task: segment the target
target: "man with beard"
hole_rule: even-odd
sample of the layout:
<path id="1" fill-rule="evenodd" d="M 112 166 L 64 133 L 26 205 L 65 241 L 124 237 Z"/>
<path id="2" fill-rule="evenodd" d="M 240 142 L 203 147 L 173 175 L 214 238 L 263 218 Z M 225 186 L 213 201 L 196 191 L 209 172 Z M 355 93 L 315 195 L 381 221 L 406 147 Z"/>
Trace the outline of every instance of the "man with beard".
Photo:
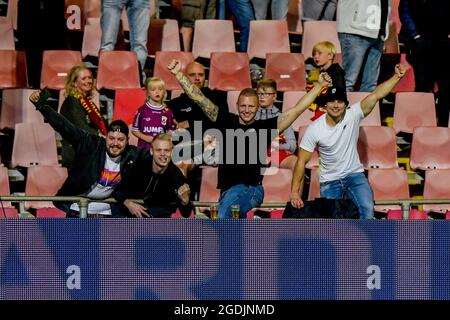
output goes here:
<path id="1" fill-rule="evenodd" d="M 182 172 L 172 161 L 172 152 L 173 146 L 171 136 L 166 133 L 160 133 L 153 139 L 150 151 L 152 157 L 148 157 L 136 164 L 132 171 L 130 178 L 120 185 L 114 193 L 113 196 L 117 201 L 124 204 L 132 216 L 140 218 L 144 217 L 161 218 L 169 218 L 178 208 L 181 214 L 185 217 L 189 217 L 192 207 L 189 201 L 190 189 Z M 135 202 L 129 199 L 144 199 L 144 206 Z"/>
<path id="2" fill-rule="evenodd" d="M 90 199 L 104 200 L 110 197 L 118 185 L 129 178 L 132 169 L 138 161 L 151 157 L 148 151 L 128 144 L 128 126 L 121 120 L 114 121 L 108 126 L 106 138 L 87 132 L 75 126 L 69 121 L 51 108 L 46 102 L 50 95 L 47 90 L 35 92 L 30 96 L 30 100 L 53 128 L 74 147 L 75 153 L 73 164 L 63 185 L 58 192 L 56 196 L 85 196 Z M 101 202 L 89 202 L 88 213 L 92 217 L 102 217 L 106 216 L 121 217 L 125 216 L 122 206 L 117 204 L 109 204 Z M 65 211 L 69 216 L 78 216 L 79 208 L 77 203 L 65 202 L 55 202 L 54 205 L 61 210 Z"/>

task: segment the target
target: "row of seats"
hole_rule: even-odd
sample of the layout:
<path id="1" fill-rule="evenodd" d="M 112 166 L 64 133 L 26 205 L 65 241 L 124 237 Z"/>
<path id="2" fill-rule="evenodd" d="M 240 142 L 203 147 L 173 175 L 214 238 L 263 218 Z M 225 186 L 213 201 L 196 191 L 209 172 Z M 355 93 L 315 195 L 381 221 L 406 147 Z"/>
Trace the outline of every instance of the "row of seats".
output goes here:
<path id="1" fill-rule="evenodd" d="M 374 193 L 374 201 L 387 200 L 410 199 L 407 172 L 400 168 L 391 168 L 389 169 L 368 169 L 368 179 Z M 36 166 L 28 169 L 28 175 L 25 190 L 25 195 L 34 196 L 54 195 L 67 177 L 67 169 L 59 166 Z M 265 192 L 264 202 L 289 202 L 290 188 L 292 177 L 292 171 L 287 169 L 278 169 L 270 175 L 265 175 L 263 179 L 263 185 Z M 450 199 L 450 169 L 426 170 L 423 199 Z M 203 167 L 202 172 L 202 177 L 199 198 L 200 202 L 218 202 L 220 191 L 216 189 L 217 181 L 217 167 Z M 39 201 L 29 201 L 25 203 L 25 209 L 37 209 L 37 216 L 64 217 L 64 213 L 55 208 L 51 202 Z M 320 196 L 319 177 L 318 168 L 311 170 L 308 200 L 312 200 Z M 401 208 L 397 205 L 377 205 L 374 210 L 386 213 L 388 218 L 397 219 Z M 0 194 L 9 195 L 8 173 L 6 167 L 0 167 Z M 440 204 L 428 204 L 422 206 L 425 212 L 433 211 L 447 215 L 450 211 L 450 205 Z M 11 202 L 2 202 L 3 211 L 0 213 L 0 217 L 12 217 L 17 216 L 17 211 L 10 203 Z M 426 218 L 426 214 L 417 216 Z M 42 180 L 43 175 L 46 179 Z"/>
<path id="2" fill-rule="evenodd" d="M 368 180 L 374 192 L 374 201 L 389 200 L 410 199 L 407 172 L 400 168 L 368 169 Z M 263 185 L 265 192 L 264 202 L 289 202 L 292 173 L 289 169 L 278 169 L 277 174 L 264 176 L 263 181 Z M 450 198 L 450 168 L 448 169 L 442 169 L 426 171 L 423 199 L 446 199 Z M 211 167 L 204 167 L 202 170 L 202 177 L 199 197 L 199 201 L 204 202 L 214 202 L 218 201 L 220 193 L 216 188 L 217 182 L 217 168 Z M 450 204 L 430 204 L 422 206 L 425 213 L 417 213 L 417 211 L 410 211 L 417 217 L 426 219 L 426 213 L 430 211 L 441 213 L 450 218 Z M 313 200 L 320 196 L 319 170 L 316 168 L 311 171 L 308 195 L 308 200 Z M 400 205 L 384 206 L 379 205 L 375 207 L 376 211 L 386 213 L 388 219 L 401 219 L 401 209 Z"/>
<path id="3" fill-rule="evenodd" d="M 57 165 L 55 166 L 36 166 L 28 168 L 27 178 L 25 188 L 25 196 L 50 196 L 55 195 L 67 177 L 68 173 L 66 168 Z M 66 217 L 65 213 L 58 209 L 49 201 L 26 201 L 24 207 L 25 210 L 34 209 L 37 217 Z M 4 167 L 0 167 L 0 195 L 10 195 L 10 192 L 8 178 L 8 170 Z M 9 217 L 10 218 L 19 216 L 16 208 L 12 206 L 11 202 L 2 201 L 0 209 L 0 218 L 5 217 Z M 45 176 L 45 180 L 41 178 Z"/>
<path id="4" fill-rule="evenodd" d="M 436 127 L 436 115 L 434 98 L 433 93 L 403 92 L 396 94 L 393 121 L 393 127 L 396 133 L 401 132 L 413 133 L 414 128 L 426 126 Z M 27 98 L 34 91 L 31 89 L 8 89 L 3 91 L 2 104 L 0 119 L 0 128 L 14 128 L 15 123 L 43 122 L 43 117 L 36 111 Z M 145 90 L 140 88 L 133 89 L 116 89 L 115 94 L 113 120 L 120 119 L 124 120 L 126 123 L 131 124 L 135 113 L 138 108 L 144 104 L 146 97 Z M 293 107 L 296 103 L 305 93 L 305 91 L 289 91 L 283 93 L 282 110 L 285 111 Z M 378 102 L 373 111 L 361 122 L 362 126 L 381 126 L 381 121 L 379 104 Z M 300 127 L 309 125 L 314 114 L 311 110 L 307 110 L 294 121 L 292 126 L 296 132 Z M 240 91 L 228 91 L 227 103 L 230 112 L 237 114 L 236 102 Z M 358 92 L 349 92 L 348 96 L 350 104 L 355 103 L 362 100 L 368 93 Z M 182 90 L 172 90 L 171 97 L 173 98 L 181 94 Z M 59 107 L 64 99 L 64 91 L 60 90 Z M 98 103 L 99 97 L 98 92 L 94 92 L 94 101 Z"/>

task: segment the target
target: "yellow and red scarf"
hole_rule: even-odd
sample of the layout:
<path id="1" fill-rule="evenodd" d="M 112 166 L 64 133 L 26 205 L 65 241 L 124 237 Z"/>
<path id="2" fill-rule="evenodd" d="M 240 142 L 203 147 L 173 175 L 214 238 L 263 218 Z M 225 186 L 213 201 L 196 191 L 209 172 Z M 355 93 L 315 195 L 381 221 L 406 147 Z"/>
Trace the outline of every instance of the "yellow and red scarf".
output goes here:
<path id="1" fill-rule="evenodd" d="M 105 122 L 100 113 L 99 109 L 92 100 L 92 96 L 87 98 L 81 95 L 76 96 L 83 108 L 87 114 L 90 120 L 94 125 L 94 127 L 100 131 L 105 137 L 107 133 L 106 126 Z"/>

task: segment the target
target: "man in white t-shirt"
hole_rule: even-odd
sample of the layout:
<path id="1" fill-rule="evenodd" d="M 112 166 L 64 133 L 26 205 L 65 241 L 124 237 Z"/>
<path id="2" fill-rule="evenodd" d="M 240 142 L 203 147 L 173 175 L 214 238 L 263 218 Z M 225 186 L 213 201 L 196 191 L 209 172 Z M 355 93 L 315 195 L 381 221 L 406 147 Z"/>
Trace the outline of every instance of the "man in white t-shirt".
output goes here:
<path id="1" fill-rule="evenodd" d="M 318 148 L 320 159 L 320 195 L 325 198 L 336 199 L 350 198 L 358 208 L 361 219 L 372 219 L 374 202 L 372 190 L 364 174 L 364 169 L 360 161 L 357 151 L 357 144 L 359 133 L 360 121 L 371 112 L 378 101 L 383 98 L 389 93 L 405 74 L 406 68 L 402 65 L 396 65 L 395 74 L 388 80 L 377 86 L 375 90 L 361 101 L 348 107 L 347 93 L 331 87 L 326 95 L 326 113 L 309 125 L 302 139 L 298 153 L 298 158 L 294 172 L 291 191 L 291 202 L 294 207 L 301 208 L 304 204 L 301 198 L 303 189 L 305 165 L 310 159 L 315 148 Z"/>

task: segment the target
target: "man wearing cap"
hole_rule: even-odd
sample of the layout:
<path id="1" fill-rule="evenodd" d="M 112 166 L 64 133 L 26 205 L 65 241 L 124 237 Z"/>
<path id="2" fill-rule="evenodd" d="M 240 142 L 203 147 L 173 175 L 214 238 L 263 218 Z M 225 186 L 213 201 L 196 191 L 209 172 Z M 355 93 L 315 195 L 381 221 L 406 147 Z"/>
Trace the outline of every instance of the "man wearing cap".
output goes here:
<path id="1" fill-rule="evenodd" d="M 374 91 L 358 103 L 348 106 L 346 92 L 330 87 L 325 100 L 326 113 L 309 125 L 302 139 L 298 153 L 298 159 L 294 171 L 291 192 L 291 204 L 298 209 L 304 206 L 301 196 L 303 190 L 305 166 L 310 159 L 315 148 L 318 147 L 320 159 L 320 196 L 326 198 L 335 199 L 350 198 L 358 208 L 361 219 L 373 219 L 373 209 L 374 203 L 372 190 L 364 174 L 364 169 L 359 159 L 357 149 L 360 121 L 372 111 L 377 102 L 388 94 L 406 73 L 406 68 L 402 65 L 396 65 L 395 73 L 391 78 L 377 86 Z"/>
<path id="2" fill-rule="evenodd" d="M 62 137 L 71 143 L 75 150 L 75 156 L 72 167 L 65 182 L 58 192 L 56 196 L 85 196 L 91 199 L 103 200 L 109 198 L 121 181 L 128 178 L 135 163 L 149 156 L 149 151 L 128 145 L 128 126 L 121 120 L 114 121 L 108 126 L 106 138 L 91 134 L 75 126 L 69 121 L 49 107 L 46 102 L 50 95 L 47 90 L 35 92 L 30 96 L 30 100 L 53 128 L 60 133 Z M 125 216 L 121 205 L 114 204 L 110 205 L 102 202 L 89 202 L 88 214 L 100 217 L 107 216 Z M 63 202 L 54 202 L 56 207 L 66 212 L 70 216 L 77 216 L 79 209 L 77 203 Z"/>

